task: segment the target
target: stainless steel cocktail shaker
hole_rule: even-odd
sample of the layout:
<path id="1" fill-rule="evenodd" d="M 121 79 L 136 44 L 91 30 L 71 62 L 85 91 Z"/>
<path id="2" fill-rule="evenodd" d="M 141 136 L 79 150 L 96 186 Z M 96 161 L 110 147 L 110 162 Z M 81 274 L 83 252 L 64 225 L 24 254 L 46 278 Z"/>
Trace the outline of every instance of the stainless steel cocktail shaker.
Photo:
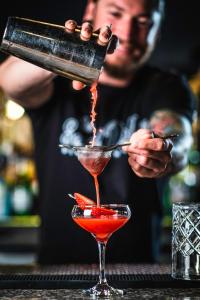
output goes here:
<path id="1" fill-rule="evenodd" d="M 98 79 L 101 71 L 107 50 L 110 45 L 102 46 L 97 43 L 98 34 L 93 34 L 89 41 L 83 41 L 80 37 L 80 29 L 76 29 L 76 31 L 72 33 L 66 31 L 64 26 L 23 18 L 15 17 L 9 17 L 6 26 L 0 48 L 1 51 L 18 57 L 24 60 L 32 63 L 38 66 L 51 71 L 57 74 L 74 80 L 78 80 L 86 84 L 90 84 Z"/>

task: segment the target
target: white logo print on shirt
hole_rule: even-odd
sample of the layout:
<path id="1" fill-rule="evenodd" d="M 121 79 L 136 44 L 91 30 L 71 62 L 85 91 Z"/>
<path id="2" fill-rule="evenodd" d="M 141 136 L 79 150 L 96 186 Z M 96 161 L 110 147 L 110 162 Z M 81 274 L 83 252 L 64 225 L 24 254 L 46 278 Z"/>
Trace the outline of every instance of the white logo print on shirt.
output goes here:
<path id="1" fill-rule="evenodd" d="M 134 115 L 129 116 L 125 122 L 123 122 L 116 120 L 112 120 L 106 123 L 104 127 L 97 130 L 96 145 L 100 146 L 104 144 L 103 142 L 106 140 L 108 145 L 115 143 L 121 143 L 129 140 L 131 136 L 136 130 L 136 124 L 138 128 L 148 128 L 148 120 L 144 119 L 140 120 L 139 124 L 137 124 L 139 117 L 137 114 L 132 114 Z M 62 128 L 62 132 L 59 138 L 59 144 L 69 144 L 77 146 L 85 145 L 85 140 L 84 136 L 87 135 L 91 137 L 92 133 L 92 129 L 90 124 L 90 120 L 88 116 L 84 116 L 81 120 L 71 117 L 66 119 L 63 124 Z M 64 148 L 59 149 L 63 155 L 73 156 L 75 151 Z M 113 158 L 118 158 L 120 157 L 125 153 L 120 149 L 116 149 L 113 153 Z"/>

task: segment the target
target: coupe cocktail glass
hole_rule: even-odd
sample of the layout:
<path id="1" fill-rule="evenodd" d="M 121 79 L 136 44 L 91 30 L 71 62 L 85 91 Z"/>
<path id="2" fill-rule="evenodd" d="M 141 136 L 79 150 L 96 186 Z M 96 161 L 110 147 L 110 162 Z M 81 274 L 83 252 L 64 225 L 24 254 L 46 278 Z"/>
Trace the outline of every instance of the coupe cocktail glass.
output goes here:
<path id="1" fill-rule="evenodd" d="M 114 295 L 123 295 L 123 290 L 117 289 L 110 286 L 107 282 L 105 274 L 105 253 L 106 245 L 108 241 L 112 234 L 127 223 L 131 216 L 131 212 L 129 206 L 124 204 L 108 204 L 106 205 L 101 205 L 99 208 L 95 205 L 88 205 L 83 208 L 82 206 L 74 205 L 72 212 L 72 217 L 75 222 L 81 227 L 92 234 L 92 235 L 96 240 L 98 245 L 99 255 L 99 280 L 97 284 L 93 287 L 84 291 L 85 294 L 90 296 L 97 297 L 95 296 L 104 297 L 108 297 Z"/>

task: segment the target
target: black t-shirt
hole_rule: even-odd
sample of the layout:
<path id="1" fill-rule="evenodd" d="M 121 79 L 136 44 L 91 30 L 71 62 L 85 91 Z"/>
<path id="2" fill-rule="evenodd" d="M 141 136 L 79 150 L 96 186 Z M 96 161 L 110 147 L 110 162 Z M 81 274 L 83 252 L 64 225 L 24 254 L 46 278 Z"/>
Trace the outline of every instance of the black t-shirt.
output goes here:
<path id="1" fill-rule="evenodd" d="M 68 197 L 68 193 L 79 192 L 95 200 L 95 190 L 92 176 L 83 168 L 72 151 L 59 148 L 57 144 L 62 143 L 77 145 L 88 144 L 92 138 L 92 129 L 90 123 L 91 95 L 88 87 L 80 91 L 76 91 L 71 88 L 71 82 L 64 78 L 59 77 L 55 78 L 55 89 L 52 99 L 39 109 L 28 111 L 33 123 L 35 142 L 35 156 L 40 188 L 40 212 L 42 221 L 39 259 L 39 263 L 98 262 L 96 241 L 90 234 L 79 227 L 73 221 L 71 217 L 71 211 L 75 201 Z M 98 101 L 96 109 L 97 144 L 108 145 L 128 140 L 133 132 L 139 128 L 148 126 L 148 120 L 154 111 L 160 109 L 171 109 L 186 116 L 191 122 L 192 118 L 193 104 L 187 84 L 180 78 L 173 74 L 168 74 L 152 68 L 146 67 L 138 71 L 132 83 L 127 88 L 115 88 L 98 84 Z M 151 262 L 155 260 L 157 243 L 159 239 L 159 224 L 162 213 L 162 204 L 158 192 L 156 180 L 136 177 L 128 163 L 127 156 L 124 152 L 118 149 L 113 152 L 112 158 L 99 178 L 101 203 L 126 203 L 130 205 L 132 216 L 129 222 L 122 228 L 112 235 L 107 245 L 106 262 Z"/>

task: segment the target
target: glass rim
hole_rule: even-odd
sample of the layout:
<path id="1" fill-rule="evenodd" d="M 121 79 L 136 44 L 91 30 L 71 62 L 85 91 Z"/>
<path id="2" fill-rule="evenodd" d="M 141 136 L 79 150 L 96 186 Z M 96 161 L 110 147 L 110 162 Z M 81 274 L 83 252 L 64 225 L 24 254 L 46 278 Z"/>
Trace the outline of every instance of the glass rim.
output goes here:
<path id="1" fill-rule="evenodd" d="M 112 150 L 108 150 L 110 149 L 106 146 L 93 146 L 87 145 L 89 146 L 73 146 L 73 148 L 75 151 L 90 152 L 112 152 Z"/>
<path id="2" fill-rule="evenodd" d="M 173 203 L 172 206 L 175 207 L 179 207 L 184 209 L 199 208 L 200 208 L 200 203 L 190 202 L 192 203 L 178 202 L 177 203 Z"/>
<path id="3" fill-rule="evenodd" d="M 125 207 L 130 209 L 130 206 L 127 204 L 103 204 L 99 206 L 104 208 L 108 207 L 117 208 L 121 208 L 119 207 L 124 208 L 125 208 Z M 76 204 L 72 207 L 75 208 L 77 208 L 75 207 L 83 209 L 88 208 L 97 207 L 97 204 L 96 204 L 80 205 Z"/>

